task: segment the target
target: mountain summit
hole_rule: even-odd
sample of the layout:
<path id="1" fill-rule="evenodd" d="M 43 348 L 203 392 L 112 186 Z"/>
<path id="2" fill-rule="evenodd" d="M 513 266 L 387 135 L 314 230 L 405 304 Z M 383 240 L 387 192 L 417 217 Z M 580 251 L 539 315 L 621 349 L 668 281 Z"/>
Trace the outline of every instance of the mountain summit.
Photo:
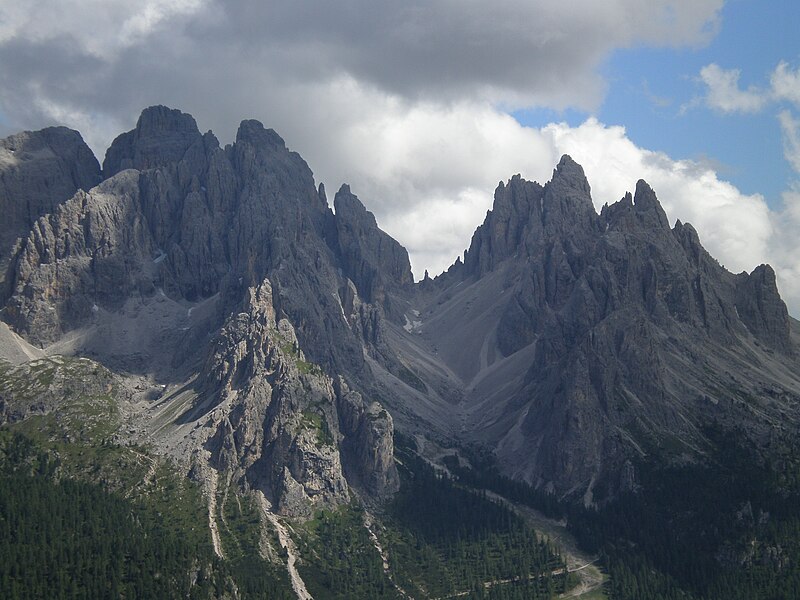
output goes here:
<path id="1" fill-rule="evenodd" d="M 496 188 L 494 206 L 474 235 L 464 258 L 414 296 L 407 319 L 415 325 L 390 337 L 395 352 L 424 384 L 424 393 L 412 386 L 403 405 L 410 413 L 418 405 L 446 435 L 491 448 L 508 474 L 560 494 L 598 502 L 636 483 L 633 465 L 649 459 L 663 463 L 703 461 L 710 446 L 706 430 L 712 426 L 735 430 L 758 445 L 780 437 L 787 423 L 797 423 L 800 382 L 796 341 L 797 327 L 779 296 L 772 269 L 764 264 L 749 273 L 730 274 L 703 249 L 692 225 L 677 222 L 672 229 L 653 189 L 640 179 L 634 192 L 596 214 L 582 168 L 565 155 L 545 186 L 516 177 Z M 602 481 L 602 495 L 591 492 Z"/>

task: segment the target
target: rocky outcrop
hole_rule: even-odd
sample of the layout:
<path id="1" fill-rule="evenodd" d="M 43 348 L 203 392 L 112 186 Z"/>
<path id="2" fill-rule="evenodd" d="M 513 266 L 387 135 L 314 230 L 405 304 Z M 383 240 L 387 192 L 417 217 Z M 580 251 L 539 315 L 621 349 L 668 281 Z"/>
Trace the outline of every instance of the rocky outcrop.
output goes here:
<path id="1" fill-rule="evenodd" d="M 23 244 L 13 267 L 13 294 L 6 306 L 6 317 L 9 323 L 33 343 L 43 345 L 52 341 L 76 325 L 88 321 L 98 306 L 116 307 L 134 291 L 153 293 L 153 283 L 143 267 L 150 259 L 154 245 L 137 209 L 138 190 L 138 174 L 130 171 L 105 182 L 88 193 L 81 191 L 51 214 L 39 218 Z"/>
<path id="2" fill-rule="evenodd" d="M 241 312 L 229 318 L 217 337 L 204 370 L 202 404 L 196 410 L 208 411 L 210 424 L 214 431 L 207 444 L 216 467 L 243 473 L 250 485 L 263 491 L 283 515 L 307 516 L 317 507 L 331 507 L 347 502 L 350 496 L 345 473 L 349 469 L 358 476 L 353 483 L 376 495 L 383 495 L 396 490 L 397 477 L 393 456 L 391 419 L 378 404 L 365 409 L 356 392 L 349 392 L 340 378 L 337 385 L 314 364 L 307 361 L 288 319 L 275 316 L 271 283 L 265 279 L 258 287 L 249 289 Z"/>
<path id="3" fill-rule="evenodd" d="M 529 182 L 516 175 L 506 185 L 501 182 L 496 191 L 493 209 L 487 213 L 485 221 L 475 232 L 470 247 L 465 254 L 464 267 L 467 274 L 475 276 L 485 275 L 511 256 L 529 256 L 537 251 L 543 240 L 555 237 L 570 238 L 573 232 L 577 234 L 576 242 L 585 237 L 584 232 L 598 229 L 598 219 L 591 202 L 590 189 L 582 168 L 565 154 L 554 171 L 552 179 L 544 187 L 535 182 Z"/>
<path id="4" fill-rule="evenodd" d="M 736 304 L 737 312 L 740 318 L 754 336 L 766 346 L 787 354 L 795 351 L 790 338 L 790 328 L 788 312 L 785 304 L 781 299 L 777 289 L 775 273 L 769 265 L 762 264 L 749 274 L 743 273 L 737 276 L 736 295 Z"/>
<path id="5" fill-rule="evenodd" d="M 339 252 L 342 261 L 344 273 L 353 281 L 361 297 L 368 302 L 382 306 L 386 313 L 396 318 L 401 317 L 401 309 L 391 303 L 392 296 L 385 293 L 414 283 L 407 251 L 395 240 L 379 229 L 373 214 L 367 210 L 357 197 L 351 193 L 349 186 L 343 185 L 336 195 L 334 201 L 336 230 L 338 238 Z"/>
<path id="6" fill-rule="evenodd" d="M 394 464 L 393 443 L 393 420 L 387 411 L 377 402 L 365 402 L 360 393 L 349 388 L 341 377 L 334 381 L 336 393 L 340 427 L 346 436 L 343 446 L 345 455 L 349 457 L 356 480 L 371 493 L 379 497 L 387 497 L 399 489 L 399 478 Z"/>
<path id="7" fill-rule="evenodd" d="M 4 287 L 7 266 L 17 238 L 26 236 L 37 220 L 73 196 L 78 189 L 88 190 L 100 182 L 100 167 L 95 157 L 78 132 L 62 127 L 51 127 L 35 132 L 25 132 L 14 135 L 0 141 L 0 212 L 3 222 L 0 232 L 0 298 L 5 298 L 8 291 Z"/>
<path id="8" fill-rule="evenodd" d="M 523 181 L 518 174 L 506 185 L 501 182 L 495 192 L 493 209 L 487 212 L 484 223 L 478 227 L 474 234 L 469 248 L 466 253 L 464 263 L 468 274 L 478 276 L 489 272 L 502 262 L 518 252 L 523 242 L 524 229 L 531 222 L 541 222 L 541 208 L 544 190 L 538 183 Z"/>

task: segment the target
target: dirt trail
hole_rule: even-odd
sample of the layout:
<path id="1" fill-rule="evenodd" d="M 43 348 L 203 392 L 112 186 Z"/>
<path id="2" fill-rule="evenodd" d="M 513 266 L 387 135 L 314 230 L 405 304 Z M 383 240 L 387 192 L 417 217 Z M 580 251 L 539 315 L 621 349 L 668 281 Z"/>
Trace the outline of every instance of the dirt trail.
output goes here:
<path id="1" fill-rule="evenodd" d="M 400 595 L 410 600 L 414 600 L 408 593 L 397 584 L 391 571 L 388 555 L 382 546 L 373 528 L 373 516 L 365 509 L 363 521 L 364 525 L 367 530 L 375 548 L 381 557 L 384 572 L 389 580 Z"/>
<path id="2" fill-rule="evenodd" d="M 563 598 L 579 598 L 594 592 L 601 588 L 605 580 L 605 576 L 596 565 L 598 557 L 584 552 L 580 549 L 572 535 L 567 531 L 564 523 L 546 517 L 539 512 L 529 507 L 512 502 L 501 496 L 489 490 L 484 490 L 488 497 L 506 506 L 528 521 L 535 530 L 548 538 L 560 548 L 569 572 L 575 572 L 579 578 L 579 584 L 569 591 L 558 597 Z"/>
<path id="3" fill-rule="evenodd" d="M 213 548 L 215 553 L 218 557 L 223 558 L 223 552 L 218 528 L 216 520 L 217 508 L 217 498 L 218 476 L 217 470 L 209 469 L 207 497 L 208 497 L 209 528 L 211 532 Z"/>
<path id="4" fill-rule="evenodd" d="M 299 600 L 313 600 L 313 598 L 307 590 L 305 584 L 296 567 L 297 557 L 297 553 L 295 545 L 285 526 L 281 523 L 276 514 L 271 511 L 270 505 L 262 492 L 258 491 L 256 494 L 264 514 L 276 530 L 281 547 L 285 549 L 287 553 L 287 568 L 293 590 Z"/>

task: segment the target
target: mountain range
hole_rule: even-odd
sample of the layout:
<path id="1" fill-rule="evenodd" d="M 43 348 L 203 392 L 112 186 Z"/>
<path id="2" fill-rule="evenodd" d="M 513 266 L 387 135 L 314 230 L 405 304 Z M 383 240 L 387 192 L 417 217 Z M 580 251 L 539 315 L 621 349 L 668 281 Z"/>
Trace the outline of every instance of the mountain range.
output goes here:
<path id="1" fill-rule="evenodd" d="M 0 142 L 0 306 L 0 356 L 7 364 L 0 400 L 0 424 L 11 427 L 60 411 L 76 359 L 108 371 L 102 385 L 113 391 L 116 418 L 103 443 L 152 449 L 203 490 L 215 554 L 226 555 L 217 515 L 221 489 L 231 485 L 257 494 L 267 515 L 303 519 L 359 501 L 378 510 L 400 490 L 396 436 L 426 463 L 454 472 L 488 455 L 499 475 L 564 504 L 595 510 L 648 488 L 647 469 L 708 467 L 717 464 L 720 431 L 753 449 L 754 462 L 773 464 L 796 435 L 800 418 L 800 323 L 788 315 L 769 265 L 731 274 L 705 251 L 693 226 L 678 221 L 673 226 L 646 181 L 597 214 L 583 169 L 565 154 L 544 185 L 515 176 L 495 189 L 494 203 L 463 254 L 444 274 L 414 282 L 407 251 L 384 231 L 347 184 L 330 201 L 305 161 L 272 130 L 253 120 L 242 121 L 233 143 L 223 147 L 211 132 L 201 133 L 191 115 L 161 106 L 144 109 L 134 129 L 114 139 L 101 166 L 78 132 L 59 127 L 18 134 Z M 44 364 L 53 368 L 49 383 L 34 393 L 21 393 L 17 380 Z"/>

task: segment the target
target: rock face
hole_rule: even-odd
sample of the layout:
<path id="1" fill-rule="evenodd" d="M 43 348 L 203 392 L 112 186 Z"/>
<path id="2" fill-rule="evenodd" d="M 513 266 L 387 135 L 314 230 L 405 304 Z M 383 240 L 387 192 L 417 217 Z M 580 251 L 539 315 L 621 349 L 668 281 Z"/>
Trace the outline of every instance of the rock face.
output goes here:
<path id="1" fill-rule="evenodd" d="M 98 186 L 89 193 L 81 191 L 51 214 L 38 218 L 23 244 L 13 267 L 13 294 L 6 307 L 8 322 L 33 343 L 42 345 L 55 340 L 74 325 L 89 321 L 97 304 L 117 308 L 127 296 L 135 292 L 152 293 L 155 289 L 143 272 L 155 245 L 143 226 L 135 205 L 139 197 L 138 173 L 127 172 Z"/>
<path id="2" fill-rule="evenodd" d="M 251 486 L 263 490 L 283 515 L 308 516 L 316 506 L 333 506 L 347 502 L 349 495 L 341 458 L 341 448 L 354 449 L 350 465 L 364 482 L 367 490 L 377 496 L 395 492 L 398 482 L 393 457 L 391 418 L 367 412 L 356 392 L 347 392 L 343 382 L 334 388 L 333 381 L 317 366 L 306 361 L 291 324 L 286 318 L 276 319 L 270 282 L 265 279 L 258 287 L 250 288 L 241 311 L 228 319 L 218 335 L 203 373 L 205 392 L 200 397 L 213 404 L 209 419 L 215 431 L 207 443 L 214 463 L 219 469 L 243 472 Z"/>
<path id="3" fill-rule="evenodd" d="M 193 301 L 211 297 L 230 288 L 243 290 L 269 276 L 276 289 L 277 303 L 296 321 L 301 342 L 311 350 L 313 359 L 327 366 L 339 365 L 356 373 L 364 363 L 359 342 L 343 318 L 338 289 L 347 287 L 341 278 L 334 215 L 317 192 L 310 169 L 298 154 L 289 151 L 280 136 L 255 121 L 242 122 L 235 145 L 223 151 L 212 134 L 199 135 L 192 118 L 161 107 L 145 109 L 135 130 L 115 140 L 104 163 L 109 174 L 125 166 L 152 167 L 141 170 L 123 170 L 106 180 L 100 188 L 71 200 L 68 207 L 37 222 L 24 245 L 21 258 L 13 267 L 14 273 L 12 321 L 16 328 L 38 343 L 50 343 L 66 331 L 85 325 L 91 316 L 86 307 L 114 308 L 135 289 L 146 295 L 160 289 L 169 296 Z M 34 303 L 43 298 L 53 303 L 57 317 L 41 322 L 37 312 L 23 307 L 27 299 Z M 59 272 L 57 284 L 42 273 Z"/>
<path id="4" fill-rule="evenodd" d="M 400 309 L 391 302 L 392 296 L 385 293 L 413 284 L 413 279 L 407 251 L 395 240 L 379 229 L 373 214 L 366 209 L 356 196 L 351 193 L 349 186 L 343 185 L 336 195 L 334 201 L 336 216 L 336 227 L 340 252 L 346 275 L 354 282 L 362 298 L 369 302 L 383 307 L 386 313 L 396 317 L 400 317 Z"/>
<path id="5" fill-rule="evenodd" d="M 212 133 L 200 134 L 192 116 L 163 107 L 144 110 L 134 130 L 118 137 L 106 154 L 101 185 L 79 193 L 32 223 L 10 267 L 10 292 L 3 317 L 19 333 L 38 346 L 68 342 L 77 352 L 88 351 L 125 370 L 144 374 L 156 372 L 172 380 L 195 376 L 201 382 L 192 418 L 199 419 L 207 412 L 213 435 L 206 442 L 214 466 L 243 476 L 249 485 L 262 489 L 285 514 L 308 514 L 315 505 L 330 506 L 348 501 L 352 485 L 377 496 L 391 493 L 397 486 L 392 443 L 393 421 L 379 405 L 361 399 L 369 395 L 364 360 L 364 320 L 381 318 L 384 308 L 358 296 L 364 291 L 380 301 L 380 286 L 398 286 L 410 282 L 407 254 L 372 222 L 373 232 L 364 224 L 366 246 L 360 250 L 351 238 L 346 258 L 339 245 L 338 230 L 347 231 L 349 225 L 340 226 L 302 157 L 288 150 L 278 134 L 255 121 L 242 121 L 234 144 L 222 150 Z M 374 285 L 347 279 L 353 257 L 360 257 L 360 273 L 382 269 L 389 252 L 405 258 L 405 272 L 374 278 Z M 99 325 L 132 339 L 124 354 L 98 337 Z M 344 376 L 360 393 L 332 380 Z M 343 301 L 358 314 L 345 317 Z M 348 389 L 341 400 L 334 389 Z M 348 417 L 340 419 L 338 407 L 343 407 Z M 196 307 L 203 318 L 191 316 Z"/>
<path id="6" fill-rule="evenodd" d="M 88 190 L 98 184 L 101 178 L 99 165 L 95 157 L 78 132 L 62 127 L 51 127 L 35 132 L 25 132 L 14 135 L 0 141 L 0 212 L 3 216 L 3 225 L 0 229 L 0 278 L 0 300 L 4 299 L 8 291 L 5 287 L 5 276 L 15 241 L 18 237 L 25 237 L 37 219 L 43 215 L 54 211 L 56 207 L 74 195 L 78 189 Z"/>
<path id="7" fill-rule="evenodd" d="M 134 130 L 122 134 L 115 139 L 107 152 L 103 165 L 103 176 L 108 178 L 125 169 L 145 170 L 180 162 L 186 153 L 201 137 L 193 117 L 180 111 L 162 106 L 154 106 L 144 111 L 140 117 Z"/>
<path id="8" fill-rule="evenodd" d="M 634 193 L 596 214 L 582 168 L 565 155 L 554 172 L 552 180 L 543 186 L 516 177 L 497 188 L 493 209 L 476 232 L 464 260 L 434 282 L 436 290 L 420 302 L 442 361 L 460 377 L 462 436 L 491 446 L 509 473 L 562 494 L 582 495 L 602 479 L 605 491 L 630 486 L 630 458 L 654 457 L 680 461 L 701 459 L 707 443 L 702 430 L 713 422 L 742 428 L 753 440 L 761 439 L 788 414 L 797 423 L 800 380 L 787 311 L 778 294 L 772 269 L 764 264 L 751 273 L 729 274 L 703 249 L 692 226 L 678 223 L 672 229 L 652 189 L 641 180 Z M 471 322 L 472 306 L 480 306 L 480 315 Z M 463 336 L 463 329 L 471 329 L 478 341 Z M 481 357 L 471 362 L 463 360 L 464 352 Z"/>

